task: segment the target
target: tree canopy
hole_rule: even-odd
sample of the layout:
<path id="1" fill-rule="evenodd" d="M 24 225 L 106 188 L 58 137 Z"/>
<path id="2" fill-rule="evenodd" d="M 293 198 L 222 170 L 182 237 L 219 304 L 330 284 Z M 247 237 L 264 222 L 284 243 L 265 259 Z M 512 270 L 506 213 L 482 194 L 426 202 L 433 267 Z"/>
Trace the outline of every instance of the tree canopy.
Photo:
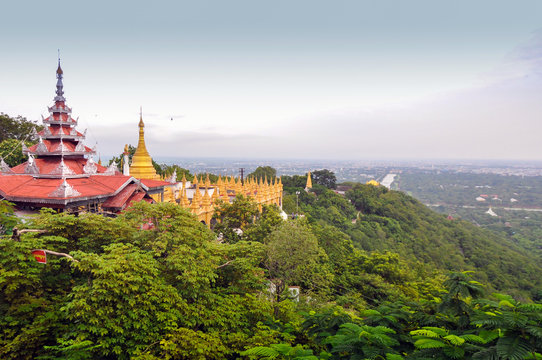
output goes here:
<path id="1" fill-rule="evenodd" d="M 24 140 L 31 140 L 30 137 L 34 130 L 38 131 L 42 129 L 42 126 L 38 125 L 36 121 L 30 121 L 23 117 L 22 116 L 12 117 L 4 113 L 0 113 L 0 143 L 7 139 Z"/>
<path id="2" fill-rule="evenodd" d="M 300 210 L 305 218 L 282 221 L 275 206 L 264 206 L 261 213 L 251 200 L 239 196 L 232 204 L 221 204 L 216 215 L 217 225 L 212 231 L 176 204 L 137 203 L 114 219 L 92 214 L 73 215 L 46 210 L 23 226 L 43 231 L 22 234 L 19 240 L 0 235 L 0 358 L 5 359 L 346 359 L 538 359 L 542 357 L 542 305 L 531 301 L 528 294 L 539 290 L 538 265 L 512 245 L 466 223 L 451 221 L 429 210 L 407 195 L 367 185 L 355 185 L 345 198 L 320 185 L 316 192 L 300 192 Z M 32 256 L 34 248 L 70 254 L 75 260 L 48 255 L 46 264 L 38 264 Z M 11 221 L 11 207 L 0 208 L 0 222 Z M 287 286 L 300 286 L 300 294 L 293 297 Z M 512 290 L 514 297 L 499 293 L 504 289 Z"/>

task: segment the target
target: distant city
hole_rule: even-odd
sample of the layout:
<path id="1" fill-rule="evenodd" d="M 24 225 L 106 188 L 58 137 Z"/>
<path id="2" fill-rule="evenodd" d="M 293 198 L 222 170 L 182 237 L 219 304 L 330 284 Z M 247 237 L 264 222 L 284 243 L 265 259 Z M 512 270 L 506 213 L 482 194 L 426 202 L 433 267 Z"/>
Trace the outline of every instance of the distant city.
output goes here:
<path id="1" fill-rule="evenodd" d="M 492 174 L 510 176 L 542 176 L 542 162 L 524 161 L 468 160 L 436 160 L 432 161 L 426 160 L 361 160 L 357 161 L 335 160 L 286 160 L 282 159 L 266 160 L 215 158 L 163 158 L 157 157 L 155 161 L 169 165 L 176 164 L 189 170 L 193 173 L 208 173 L 238 176 L 242 167 L 245 174 L 249 174 L 259 166 L 270 166 L 276 169 L 278 175 L 304 175 L 308 170 L 329 169 L 335 173 L 339 183 L 348 181 L 363 182 L 373 179 L 381 182 L 389 173 L 441 173 L 446 172 L 455 173 Z"/>

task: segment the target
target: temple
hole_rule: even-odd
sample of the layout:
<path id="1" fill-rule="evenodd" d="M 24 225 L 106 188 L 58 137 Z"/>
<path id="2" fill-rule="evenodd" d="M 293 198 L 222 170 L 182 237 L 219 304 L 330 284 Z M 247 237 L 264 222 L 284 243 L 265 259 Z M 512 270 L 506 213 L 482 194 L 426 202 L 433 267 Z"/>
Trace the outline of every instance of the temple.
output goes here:
<path id="1" fill-rule="evenodd" d="M 150 197 L 160 195 L 163 199 L 164 187 L 168 183 L 154 179 L 141 180 L 120 173 L 114 163 L 110 167 L 105 167 L 94 161 L 93 157 L 96 153 L 96 149 L 87 147 L 84 143 L 86 130 L 82 133 L 77 130 L 78 120 L 72 117 L 72 109 L 67 106 L 63 86 L 63 72 L 59 60 L 56 76 L 56 95 L 53 100 L 54 104 L 48 108 L 49 116 L 42 119 L 44 129 L 33 134 L 36 144 L 28 148 L 23 144 L 23 153 L 28 156 L 28 161 L 11 168 L 0 158 L 0 194 L 3 198 L 16 204 L 19 210 L 38 210 L 43 207 L 47 207 L 74 213 L 89 211 L 115 214 L 123 210 L 135 201 L 155 201 Z"/>
<path id="2" fill-rule="evenodd" d="M 275 205 L 282 209 L 283 186 L 281 179 L 253 178 L 248 179 L 219 176 L 217 182 L 211 183 L 209 175 L 196 177 L 190 183 L 184 176 L 179 182 L 176 172 L 166 179 L 158 175 L 145 143 L 145 123 L 140 109 L 138 146 L 129 164 L 128 145 L 124 149 L 121 174 L 114 161 L 107 168 L 93 160 L 97 148 L 91 148 L 85 145 L 86 131 L 82 132 L 77 131 L 78 120 L 72 117 L 72 109 L 67 106 L 63 86 L 63 72 L 59 60 L 56 76 L 56 91 L 52 106 L 48 108 L 49 114 L 46 118 L 42 117 L 44 129 L 32 135 L 37 144 L 30 147 L 23 146 L 23 153 L 29 157 L 26 162 L 11 168 L 0 157 L 0 196 L 9 201 L 15 203 L 18 210 L 36 211 L 43 207 L 47 207 L 71 213 L 94 212 L 113 215 L 122 211 L 137 201 L 160 202 L 169 202 L 174 203 L 192 213 L 202 222 L 211 228 L 215 209 L 221 202 L 231 203 L 237 195 L 242 195 L 255 201 L 262 212 L 265 205 Z M 309 173 L 307 189 L 312 187 Z"/>
<path id="3" fill-rule="evenodd" d="M 162 178 L 167 183 L 160 199 L 153 195 L 154 200 L 175 203 L 191 212 L 202 222 L 211 228 L 213 224 L 213 214 L 220 201 L 230 203 L 238 194 L 250 198 L 258 204 L 259 210 L 263 211 L 263 205 L 275 205 L 282 209 L 282 200 L 283 186 L 280 178 L 270 179 L 245 179 L 219 176 L 216 182 L 211 182 L 208 173 L 205 177 L 194 175 L 193 182 L 187 181 L 185 176 L 177 182 L 177 174 L 173 173 L 168 179 Z M 160 179 L 152 163 L 152 159 L 147 149 L 144 138 L 144 122 L 140 112 L 138 147 L 133 156 L 129 171 L 130 175 L 145 181 Z"/>

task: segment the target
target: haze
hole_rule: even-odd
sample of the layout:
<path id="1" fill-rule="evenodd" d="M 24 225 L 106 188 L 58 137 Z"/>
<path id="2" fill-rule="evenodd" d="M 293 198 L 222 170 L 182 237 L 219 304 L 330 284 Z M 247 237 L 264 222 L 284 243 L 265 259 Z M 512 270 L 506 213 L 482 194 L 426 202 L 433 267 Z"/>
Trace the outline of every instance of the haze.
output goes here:
<path id="1" fill-rule="evenodd" d="M 12 116 L 20 115 L 36 120 L 45 115 L 54 95 L 57 48 L 61 51 L 66 99 L 80 120 L 80 129 L 89 128 L 87 145 L 97 144 L 102 157 L 120 153 L 125 143 L 137 144 L 139 106 L 143 106 L 147 146 L 153 156 L 349 159 L 364 158 L 542 159 L 539 136 L 542 132 L 542 30 L 540 1 L 497 2 L 493 1 L 266 1 L 76 2 L 10 2 L 2 5 L 0 75 L 0 110 Z"/>

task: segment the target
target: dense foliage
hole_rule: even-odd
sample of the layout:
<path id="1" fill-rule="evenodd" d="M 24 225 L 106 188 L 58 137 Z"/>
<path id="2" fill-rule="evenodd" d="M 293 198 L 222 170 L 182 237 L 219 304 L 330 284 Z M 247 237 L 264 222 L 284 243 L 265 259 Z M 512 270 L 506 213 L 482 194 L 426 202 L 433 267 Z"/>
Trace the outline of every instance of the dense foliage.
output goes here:
<path id="1" fill-rule="evenodd" d="M 8 139 L 23 140 L 28 140 L 32 134 L 34 130 L 38 131 L 42 129 L 43 126 L 37 125 L 37 121 L 30 121 L 25 118 L 21 116 L 13 117 L 3 113 L 0 113 L 0 143 Z"/>
<path id="2" fill-rule="evenodd" d="M 531 303 L 528 296 L 540 287 L 535 272 L 540 270 L 530 257 L 499 237 L 463 222 L 452 221 L 425 208 L 410 196 L 378 187 L 357 184 L 344 197 L 317 183 L 309 194 L 296 186 L 295 179 L 284 179 L 289 185 L 284 204 L 299 196 L 300 219 L 281 220 L 278 207 L 266 206 L 261 211 L 248 199 L 240 197 L 230 204 L 221 204 L 216 214 L 217 225 L 212 232 L 186 211 L 173 204 L 137 204 L 115 219 L 91 214 L 76 216 L 45 211 L 26 225 L 46 232 L 22 234 L 19 242 L 9 237 L 0 238 L 0 359 L 232 359 L 236 358 L 257 359 L 542 359 L 542 304 Z M 75 260 L 48 255 L 47 264 L 38 264 L 31 255 L 32 249 L 44 249 L 71 254 Z M 11 221 L 10 207 L 4 205 L 0 221 Z M 486 295 L 493 289 L 510 290 L 516 297 L 500 294 Z M 463 270 L 476 269 L 475 274 Z"/>
<path id="3" fill-rule="evenodd" d="M 297 198 L 294 191 L 300 191 L 299 200 L 299 208 L 308 218 L 311 223 L 322 224 L 333 227 L 344 236 L 348 237 L 356 247 L 369 251 L 392 251 L 416 268 L 424 268 L 426 272 L 435 269 L 451 271 L 476 270 L 476 279 L 488 284 L 493 289 L 510 292 L 524 298 L 531 298 L 537 294 L 542 285 L 539 275 L 541 268 L 535 256 L 523 249 L 507 237 L 481 229 L 465 221 L 452 220 L 431 210 L 404 193 L 370 185 L 357 184 L 343 197 L 321 186 L 315 185 L 312 192 L 306 193 L 300 186 L 285 188 L 289 194 L 285 195 L 284 203 L 286 212 L 294 212 Z M 286 178 L 285 184 L 293 181 Z"/>

